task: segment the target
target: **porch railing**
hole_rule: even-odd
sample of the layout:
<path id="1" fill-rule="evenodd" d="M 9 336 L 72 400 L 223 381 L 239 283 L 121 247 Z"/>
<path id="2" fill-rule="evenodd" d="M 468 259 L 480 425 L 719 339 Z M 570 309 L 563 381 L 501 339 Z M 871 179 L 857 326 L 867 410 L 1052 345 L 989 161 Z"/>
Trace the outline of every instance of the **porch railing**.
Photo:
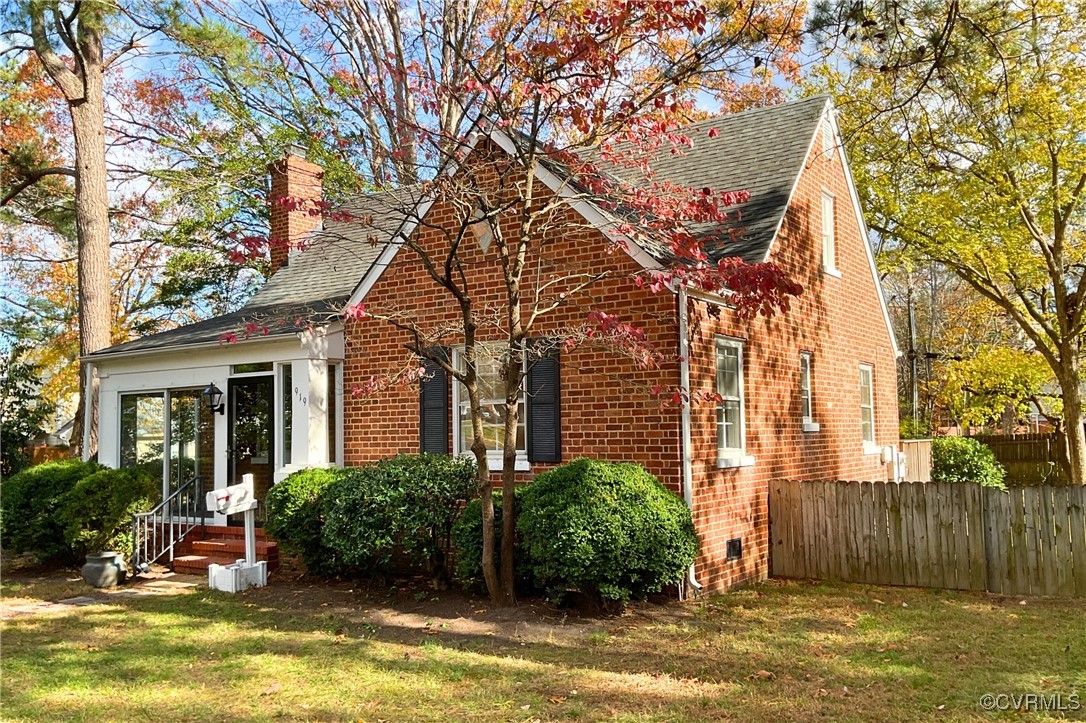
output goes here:
<path id="1" fill-rule="evenodd" d="M 163 560 L 173 563 L 175 546 L 197 527 L 206 525 L 206 511 L 203 480 L 200 476 L 193 476 L 150 511 L 134 514 L 132 524 L 133 550 L 133 571 L 146 573 L 150 565 Z"/>

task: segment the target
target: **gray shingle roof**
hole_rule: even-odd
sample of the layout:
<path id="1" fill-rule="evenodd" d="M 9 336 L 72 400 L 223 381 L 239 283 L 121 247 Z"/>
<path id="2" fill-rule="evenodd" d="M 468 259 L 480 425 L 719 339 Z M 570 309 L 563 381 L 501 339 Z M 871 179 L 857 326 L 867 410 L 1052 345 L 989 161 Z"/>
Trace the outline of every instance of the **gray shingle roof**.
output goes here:
<path id="1" fill-rule="evenodd" d="M 729 209 L 728 228 L 693 227 L 689 230 L 704 237 L 707 252 L 714 259 L 736 256 L 751 264 L 765 259 L 829 98 L 818 96 L 694 123 L 683 129 L 695 144 L 681 156 L 663 152 L 652 163 L 655 179 L 689 187 L 708 187 L 716 191 L 748 191 L 751 195 L 747 203 Z M 303 252 L 292 254 L 288 265 L 278 271 L 242 308 L 235 312 L 113 346 L 89 356 L 218 342 L 224 333 L 240 333 L 251 322 L 261 328 L 251 338 L 292 334 L 308 324 L 319 325 L 335 319 L 350 295 L 377 258 L 384 243 L 398 230 L 410 205 L 421 200 L 418 186 L 351 198 L 340 209 L 371 222 L 328 220 Z M 668 261 L 666 248 L 645 248 L 660 261 Z M 619 170 L 632 182 L 644 182 Z M 727 228 L 739 230 L 733 239 Z"/>
<path id="2" fill-rule="evenodd" d="M 417 186 L 352 198 L 338 208 L 352 217 L 328 218 L 303 251 L 292 253 L 288 264 L 278 271 L 237 311 L 109 347 L 89 356 L 153 350 L 219 342 L 224 334 L 233 333 L 242 341 L 246 339 L 245 330 L 250 323 L 259 327 L 247 337 L 257 339 L 293 334 L 310 325 L 319 326 L 338 317 L 354 289 L 376 259 L 388 239 L 398 230 L 406 208 L 410 208 L 420 199 Z"/>
<path id="3" fill-rule="evenodd" d="M 747 191 L 751 194 L 748 202 L 728 209 L 729 220 L 724 230 L 707 224 L 688 227 L 690 231 L 703 237 L 708 255 L 714 259 L 737 256 L 749 264 L 764 261 L 780 221 L 786 210 L 791 190 L 804 165 L 807 152 L 829 99 L 826 95 L 755 109 L 691 124 L 682 130 L 695 144 L 682 155 L 672 155 L 665 150 L 651 163 L 656 179 L 687 187 L 708 187 L 716 191 Z M 645 248 L 661 261 L 666 261 L 666 253 L 661 249 Z M 732 228 L 741 232 L 733 241 L 725 231 Z M 634 184 L 645 178 L 637 171 L 637 177 L 627 177 Z M 715 137 L 709 138 L 710 129 L 718 131 Z M 722 237 L 728 241 L 721 243 L 711 237 Z"/>

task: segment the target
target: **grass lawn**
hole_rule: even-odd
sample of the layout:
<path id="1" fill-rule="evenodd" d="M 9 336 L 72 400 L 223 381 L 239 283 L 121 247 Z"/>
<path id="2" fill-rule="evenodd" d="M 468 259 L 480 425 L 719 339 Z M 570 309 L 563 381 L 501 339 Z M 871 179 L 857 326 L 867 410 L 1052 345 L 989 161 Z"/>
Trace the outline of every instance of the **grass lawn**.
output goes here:
<path id="1" fill-rule="evenodd" d="M 316 586 L 281 581 L 237 596 L 202 591 L 172 597 L 127 599 L 3 622 L 1 714 L 4 720 L 438 720 L 880 720 L 975 720 L 1040 717 L 1034 713 L 987 713 L 977 705 L 982 694 L 1054 693 L 1081 698 L 1083 710 L 1046 715 L 1086 720 L 1086 601 L 1027 601 L 942 591 L 777 581 L 691 604 L 641 605 L 617 619 L 580 619 L 537 603 L 509 611 L 491 611 L 481 598 L 403 591 L 395 598 L 342 585 Z M 63 581 L 24 582 L 9 575 L 4 585 L 5 598 L 42 598 L 65 588 Z"/>

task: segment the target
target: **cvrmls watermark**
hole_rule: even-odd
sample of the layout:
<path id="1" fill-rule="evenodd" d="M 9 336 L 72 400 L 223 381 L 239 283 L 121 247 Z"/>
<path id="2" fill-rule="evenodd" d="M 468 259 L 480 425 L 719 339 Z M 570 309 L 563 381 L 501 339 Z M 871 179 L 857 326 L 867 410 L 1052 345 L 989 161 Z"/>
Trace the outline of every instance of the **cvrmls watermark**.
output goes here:
<path id="1" fill-rule="evenodd" d="M 979 706 L 984 710 L 992 711 L 1061 712 L 1076 712 L 1083 708 L 1080 697 L 1077 693 L 1067 694 L 1057 693 L 1049 694 L 1027 693 L 1002 693 L 998 694 L 986 693 L 979 698 Z"/>

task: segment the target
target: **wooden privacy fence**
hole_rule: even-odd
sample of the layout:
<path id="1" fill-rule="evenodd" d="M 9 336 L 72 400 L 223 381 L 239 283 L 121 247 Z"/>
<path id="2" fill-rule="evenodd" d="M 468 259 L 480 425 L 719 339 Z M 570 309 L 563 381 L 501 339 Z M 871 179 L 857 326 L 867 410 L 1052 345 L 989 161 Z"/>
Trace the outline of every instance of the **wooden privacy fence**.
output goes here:
<path id="1" fill-rule="evenodd" d="M 1006 492 L 973 484 L 908 482 L 776 481 L 770 485 L 771 572 L 774 576 L 829 579 L 855 582 L 988 591 L 1002 594 L 1086 597 L 1086 486 L 1012 488 Z"/>
<path id="2" fill-rule="evenodd" d="M 993 452 L 996 458 L 1007 471 L 1006 482 L 1010 485 L 1035 485 L 1050 484 L 1055 485 L 1068 483 L 1065 472 L 1059 461 L 1062 453 L 1063 439 L 1053 432 L 1004 435 L 976 435 L 972 437 L 988 446 Z"/>

